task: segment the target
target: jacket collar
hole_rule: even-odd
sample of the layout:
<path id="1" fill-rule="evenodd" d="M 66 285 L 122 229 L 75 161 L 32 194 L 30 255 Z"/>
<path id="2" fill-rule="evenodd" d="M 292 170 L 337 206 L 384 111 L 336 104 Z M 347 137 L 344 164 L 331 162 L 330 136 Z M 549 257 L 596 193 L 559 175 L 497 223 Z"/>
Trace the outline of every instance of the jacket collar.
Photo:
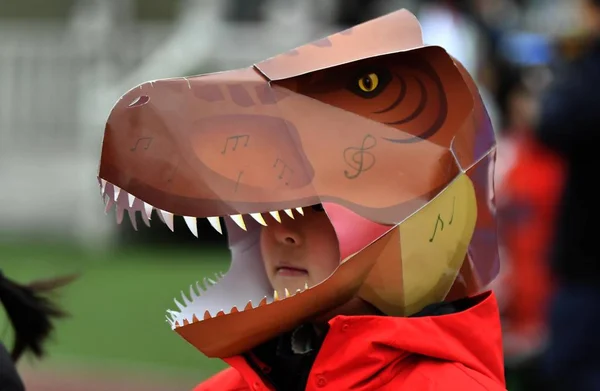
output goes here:
<path id="1" fill-rule="evenodd" d="M 501 333 L 496 297 L 492 292 L 487 292 L 474 297 L 453 302 L 431 305 L 412 317 L 402 318 L 382 316 L 337 316 L 329 321 L 329 329 L 316 356 L 310 352 L 300 356 L 299 364 L 305 368 L 307 378 L 309 369 L 311 375 L 319 376 L 325 373 L 330 381 L 334 381 L 339 389 L 359 389 L 376 377 L 381 381 L 395 373 L 391 370 L 411 356 L 425 356 L 433 359 L 459 363 L 499 382 L 504 382 L 504 376 Z M 261 376 L 272 377 L 271 366 L 255 357 L 247 360 L 238 357 L 225 360 L 232 366 L 236 368 L 249 384 L 259 381 Z M 289 368 L 290 372 L 301 373 L 303 368 Z M 279 341 L 271 341 L 272 347 L 281 346 Z M 252 367 L 247 361 L 254 361 Z"/>

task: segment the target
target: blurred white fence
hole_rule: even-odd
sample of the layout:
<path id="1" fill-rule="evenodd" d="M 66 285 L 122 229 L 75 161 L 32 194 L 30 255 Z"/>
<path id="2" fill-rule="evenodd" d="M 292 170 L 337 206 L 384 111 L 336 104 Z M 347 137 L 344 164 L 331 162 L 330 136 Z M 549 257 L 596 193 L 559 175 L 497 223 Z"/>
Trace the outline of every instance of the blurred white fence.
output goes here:
<path id="1" fill-rule="evenodd" d="M 81 117 L 82 99 L 82 73 L 93 64 L 94 59 L 84 56 L 68 43 L 65 26 L 50 24 L 3 23 L 0 27 L 0 225 L 3 237 L 13 235 L 76 235 L 83 220 L 99 209 L 96 197 L 96 211 L 86 209 L 85 197 L 89 197 L 89 188 L 92 183 L 96 157 L 90 149 L 85 147 L 86 136 Z M 101 225 L 96 225 L 93 229 L 102 231 Z M 92 237 L 95 232 L 88 233 Z"/>
<path id="2" fill-rule="evenodd" d="M 188 75 L 192 72 L 247 66 L 254 62 L 328 33 L 314 28 L 309 7 L 311 1 L 301 2 L 280 1 L 270 8 L 268 22 L 260 25 L 233 26 L 224 24 L 219 17 L 221 4 L 218 0 L 185 1 L 180 19 L 171 25 L 133 25 L 126 15 L 126 0 L 86 0 L 66 25 L 35 21 L 4 23 L 0 24 L 0 241 L 14 236 L 45 237 L 59 236 L 79 240 L 91 245 L 107 245 L 115 232 L 114 221 L 102 213 L 103 207 L 95 178 L 105 120 L 112 106 L 122 93 L 141 82 L 166 77 Z"/>

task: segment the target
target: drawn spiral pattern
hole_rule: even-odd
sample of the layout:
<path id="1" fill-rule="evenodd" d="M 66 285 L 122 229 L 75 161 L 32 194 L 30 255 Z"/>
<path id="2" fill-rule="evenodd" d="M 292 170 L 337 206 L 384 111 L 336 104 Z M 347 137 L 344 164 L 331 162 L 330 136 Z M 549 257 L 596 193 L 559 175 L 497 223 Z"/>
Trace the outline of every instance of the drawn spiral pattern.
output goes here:
<path id="1" fill-rule="evenodd" d="M 386 115 L 386 118 L 395 118 L 384 122 L 386 124 L 413 135 L 412 137 L 385 138 L 386 141 L 405 144 L 417 142 L 432 137 L 444 126 L 448 111 L 448 100 L 441 79 L 432 67 L 425 63 L 421 63 L 404 69 L 398 69 L 393 72 L 394 77 L 400 84 L 399 92 L 394 100 L 389 106 L 373 113 L 376 118 L 380 115 Z M 406 104 L 408 99 L 414 100 L 416 96 L 418 100 L 417 104 Z"/>

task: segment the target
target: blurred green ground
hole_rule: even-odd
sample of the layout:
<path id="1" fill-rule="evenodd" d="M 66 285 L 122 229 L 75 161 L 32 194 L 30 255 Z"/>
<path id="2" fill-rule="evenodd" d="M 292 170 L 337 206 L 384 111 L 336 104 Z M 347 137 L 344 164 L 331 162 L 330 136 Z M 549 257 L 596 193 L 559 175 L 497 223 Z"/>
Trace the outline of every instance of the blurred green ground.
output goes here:
<path id="1" fill-rule="evenodd" d="M 101 370 L 118 368 L 126 371 L 134 368 L 149 372 L 157 370 L 166 376 L 180 376 L 184 374 L 199 381 L 226 367 L 220 360 L 208 359 L 170 329 L 165 320 L 165 309 L 176 309 L 172 299 L 193 282 L 219 271 L 226 271 L 228 254 L 224 251 L 202 248 L 194 250 L 188 246 L 141 247 L 122 250 L 111 253 L 88 254 L 67 245 L 28 244 L 24 245 L 0 245 L 0 266 L 8 276 L 19 281 L 24 281 L 75 272 L 82 272 L 80 279 L 63 290 L 57 298 L 73 316 L 58 323 L 55 338 L 49 346 L 50 363 L 61 366 L 91 366 Z M 508 389 L 512 391 L 520 390 L 517 379 L 507 374 Z M 8 338 L 5 318 L 0 318 L 0 339 L 4 340 Z M 110 368 L 98 368 L 111 363 Z"/>
<path id="2" fill-rule="evenodd" d="M 57 298 L 73 316 L 58 323 L 55 338 L 49 346 L 50 361 L 56 364 L 70 364 L 100 366 L 96 363 L 116 363 L 121 367 L 126 365 L 164 369 L 166 373 L 171 369 L 197 375 L 199 380 L 225 367 L 222 362 L 205 358 L 202 354 L 171 330 L 165 319 L 165 309 L 176 309 L 173 299 L 182 290 L 189 292 L 189 284 L 227 268 L 227 256 L 225 252 L 201 248 L 192 251 L 189 246 L 179 249 L 175 246 L 166 246 L 162 248 L 131 248 L 110 253 L 90 254 L 65 245 L 29 244 L 12 245 L 0 244 L 0 266 L 6 275 L 21 282 L 69 273 L 82 272 L 80 279 L 62 291 Z M 0 321 L 0 339 L 5 341 L 11 337 L 4 316 Z"/>

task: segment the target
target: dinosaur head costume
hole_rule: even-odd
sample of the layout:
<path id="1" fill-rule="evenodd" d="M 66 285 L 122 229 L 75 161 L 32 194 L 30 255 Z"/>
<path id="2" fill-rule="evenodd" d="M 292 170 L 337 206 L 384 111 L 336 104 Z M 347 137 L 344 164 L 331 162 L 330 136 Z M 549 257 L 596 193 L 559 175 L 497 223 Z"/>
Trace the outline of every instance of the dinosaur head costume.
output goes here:
<path id="1" fill-rule="evenodd" d="M 225 222 L 232 256 L 231 269 L 214 284 L 196 284 L 177 303 L 178 311 L 169 311 L 168 319 L 173 329 L 208 357 L 228 357 L 248 349 L 358 296 L 390 316 L 407 316 L 431 303 L 474 293 L 492 280 L 498 270 L 492 184 L 495 144 L 493 131 L 475 84 L 464 68 L 440 47 L 425 47 L 417 19 L 404 9 L 260 62 L 249 68 L 199 76 L 151 81 L 131 89 L 115 104 L 106 125 L 98 178 L 108 207 L 116 203 L 119 222 L 126 209 L 134 218 L 137 210 L 147 223 L 153 208 L 172 229 L 174 215 L 183 216 L 190 229 L 197 235 L 196 218 L 207 218 L 219 232 Z M 321 203 L 336 232 L 341 256 L 340 265 L 328 279 L 310 289 L 274 294 L 262 264 L 258 235 L 268 213 L 278 221 L 285 215 L 301 220 L 304 208 Z"/>

